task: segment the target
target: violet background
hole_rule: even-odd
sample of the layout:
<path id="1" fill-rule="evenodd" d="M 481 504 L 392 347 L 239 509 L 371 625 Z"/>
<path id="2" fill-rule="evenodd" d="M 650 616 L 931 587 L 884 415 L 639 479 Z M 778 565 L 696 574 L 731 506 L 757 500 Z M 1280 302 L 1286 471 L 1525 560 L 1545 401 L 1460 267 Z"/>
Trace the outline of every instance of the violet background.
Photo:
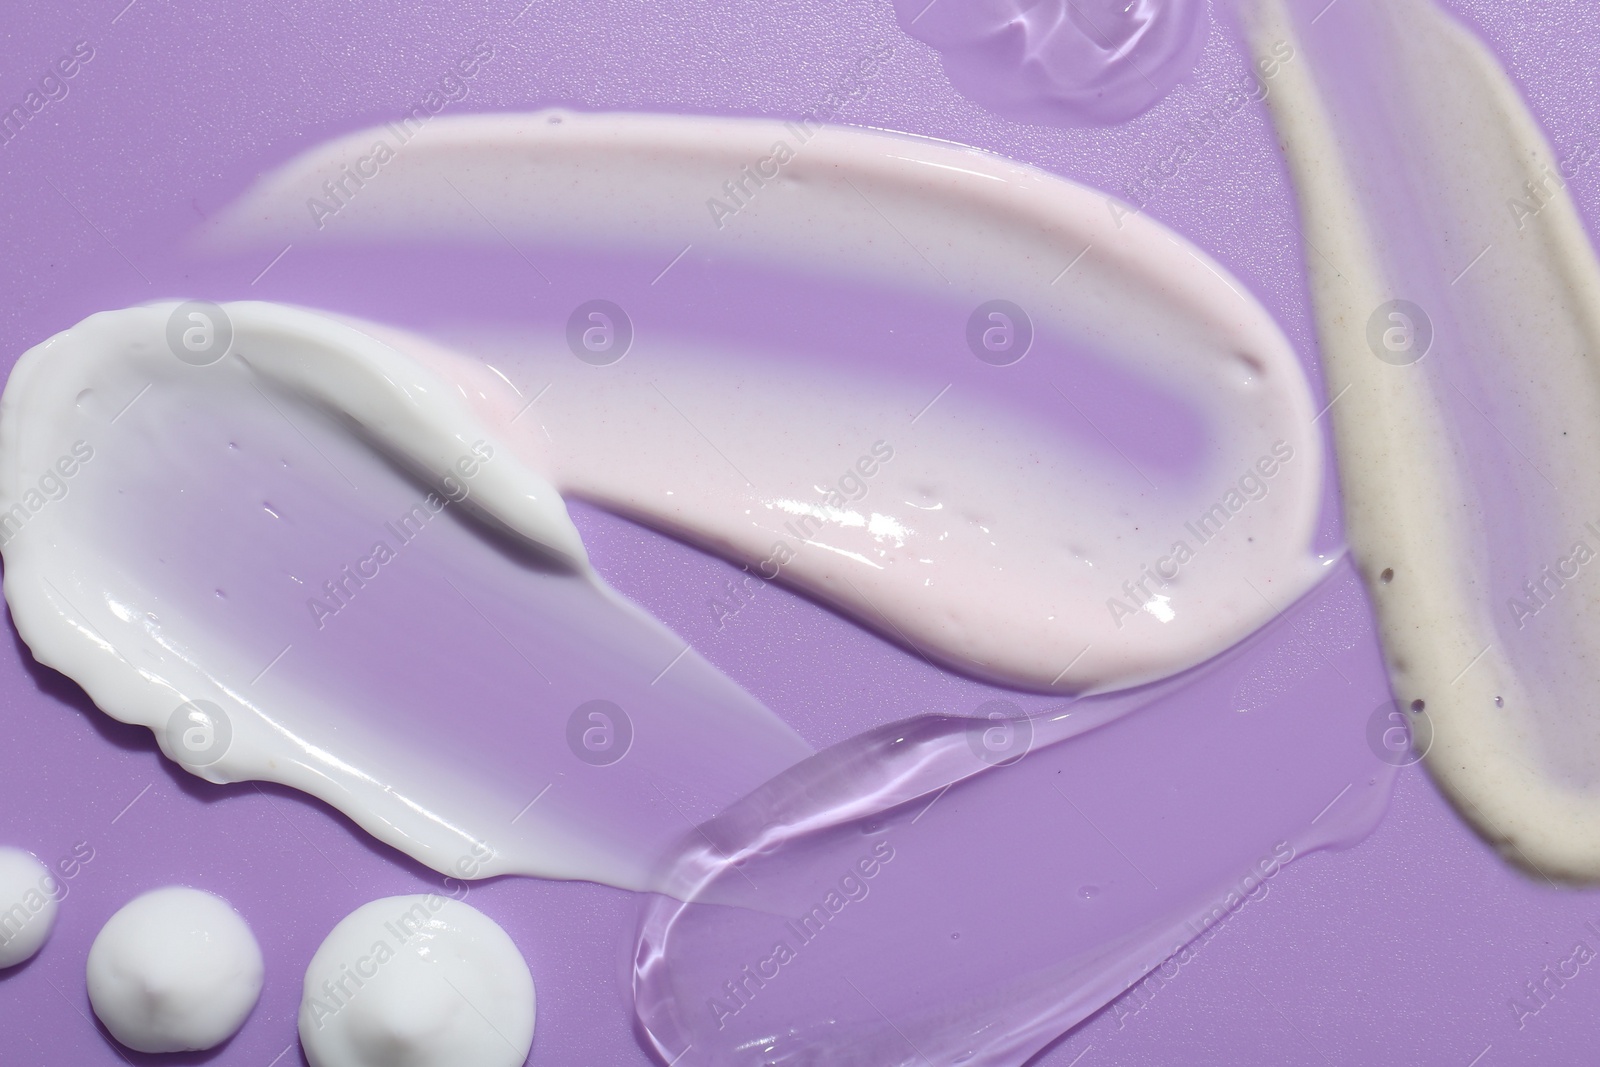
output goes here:
<path id="1" fill-rule="evenodd" d="M 12 106 L 79 40 L 96 50 L 63 99 L 49 105 L 0 151 L 0 352 L 4 361 L 94 311 L 169 296 L 273 296 L 267 263 L 191 274 L 172 249 L 257 174 L 322 139 L 402 114 L 479 40 L 497 50 L 454 111 L 558 106 L 793 116 L 813 109 L 865 53 L 892 42 L 895 53 L 841 120 L 969 142 L 1118 193 L 1190 136 L 1190 121 L 1217 105 L 1244 75 L 1219 3 L 1196 76 L 1141 119 L 1105 130 L 1020 126 L 989 114 L 951 90 L 934 51 L 900 32 L 888 0 L 796 0 L 760 5 L 539 0 L 492 4 L 310 3 L 210 5 L 176 0 L 12 6 L 0 25 L 0 107 Z M 70 883 L 55 933 L 35 961 L 0 975 L 0 1063 L 56 1065 L 195 1062 L 287 1067 L 303 1062 L 293 1028 L 303 966 L 334 922 L 372 897 L 437 888 L 440 879 L 367 839 L 329 809 L 276 787 L 211 787 L 163 760 L 148 733 L 101 715 L 68 680 L 36 666 L 13 632 L 0 661 L 0 843 L 20 845 L 52 863 L 86 840 L 96 856 Z M 1600 1045 L 1600 972 L 1588 966 L 1520 1029 L 1507 1000 L 1582 939 L 1599 948 L 1600 893 L 1555 889 L 1507 869 L 1449 810 L 1417 767 L 1403 771 L 1390 815 L 1370 840 L 1345 853 L 1312 855 L 1288 867 L 1135 1016 L 1101 1011 L 1037 1060 L 1048 1065 L 1405 1063 L 1476 1065 L 1589 1062 Z M 711 645 L 703 601 L 729 571 L 725 564 L 581 506 L 574 511 L 600 570 L 820 744 L 899 715 L 919 681 L 900 653 L 807 602 L 775 589 L 740 612 L 737 648 Z M 138 891 L 178 881 L 223 894 L 250 920 L 268 960 L 267 990 L 240 1035 L 211 1056 L 150 1057 L 119 1051 L 91 1021 L 82 964 L 99 925 Z M 625 978 L 636 909 L 630 895 L 598 886 L 511 879 L 473 887 L 467 899 L 503 924 L 527 957 L 539 989 L 539 1023 L 530 1064 L 643 1065 L 651 1062 L 633 1038 Z M 1152 195 L 1146 209 L 1222 260 L 1259 295 L 1308 359 L 1316 354 L 1287 180 L 1263 112 L 1249 106 Z M 1452 3 L 1504 56 L 1562 155 L 1596 138 L 1600 12 L 1584 1 L 1462 0 Z M 1568 188 L 1594 229 L 1600 186 L 1587 170 Z"/>

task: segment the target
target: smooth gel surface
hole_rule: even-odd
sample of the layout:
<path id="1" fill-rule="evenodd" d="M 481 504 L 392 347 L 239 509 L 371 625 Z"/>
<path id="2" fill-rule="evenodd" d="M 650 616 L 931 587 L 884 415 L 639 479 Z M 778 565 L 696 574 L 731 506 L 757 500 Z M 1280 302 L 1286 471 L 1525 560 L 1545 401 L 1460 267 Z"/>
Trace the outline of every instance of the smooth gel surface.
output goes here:
<path id="1" fill-rule="evenodd" d="M 1349 844 L 1369 834 L 1386 808 L 1396 766 L 1369 747 L 1368 718 L 1387 701 L 1382 685 L 1351 685 L 1372 675 L 1373 648 L 1338 651 L 1340 630 L 1366 613 L 1353 572 L 1346 565 L 1288 614 L 1280 634 L 1253 638 L 1203 667 L 1147 689 L 1078 701 L 1058 711 L 1003 724 L 932 717 L 889 725 L 817 754 L 701 827 L 672 866 L 671 897 L 658 897 L 644 910 L 634 967 L 638 1015 L 664 1061 L 714 1066 L 819 1063 L 879 1067 L 925 1063 L 1017 1065 L 1256 897 L 1290 860 L 1318 847 Z M 1289 637 L 1320 643 L 1326 687 L 1241 710 L 1238 697 Z"/>

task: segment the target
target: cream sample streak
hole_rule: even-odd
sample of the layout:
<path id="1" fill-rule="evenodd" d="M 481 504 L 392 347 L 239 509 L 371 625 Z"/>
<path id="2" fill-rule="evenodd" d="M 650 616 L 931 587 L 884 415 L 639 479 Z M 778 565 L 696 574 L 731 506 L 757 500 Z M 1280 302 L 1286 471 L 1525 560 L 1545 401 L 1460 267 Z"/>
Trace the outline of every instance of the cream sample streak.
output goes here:
<path id="1" fill-rule="evenodd" d="M 1273 40 L 1292 39 L 1307 61 L 1285 69 L 1271 102 L 1299 196 L 1312 287 L 1329 381 L 1351 543 L 1374 598 L 1396 696 L 1412 712 L 1428 767 L 1470 821 L 1514 861 L 1550 878 L 1600 879 L 1600 658 L 1600 580 L 1592 571 L 1600 506 L 1600 269 L 1564 186 L 1574 170 L 1557 156 L 1492 53 L 1430 0 L 1348 0 L 1308 25 L 1316 7 L 1261 0 L 1252 13 L 1258 51 Z"/>
<path id="2" fill-rule="evenodd" d="M 1246 635 L 1310 587 L 1318 571 L 1309 546 L 1320 500 L 1322 456 L 1309 388 L 1295 354 L 1267 312 L 1214 261 L 1152 220 L 1112 211 L 1103 194 L 992 155 L 937 142 L 862 130 L 742 119 L 552 113 L 440 119 L 418 135 L 370 182 L 345 173 L 384 131 L 355 134 L 314 150 L 263 179 L 207 235 L 212 246 L 380 247 L 438 240 L 599 248 L 673 259 L 695 243 L 730 261 L 780 265 L 892 291 L 910 290 L 969 309 L 1000 295 L 1030 311 L 1033 329 L 1105 360 L 1139 386 L 1174 397 L 1197 413 L 1197 471 L 1158 486 L 1105 444 L 1064 439 L 1058 428 L 954 390 L 912 424 L 907 417 L 942 385 L 896 390 L 865 361 L 850 389 L 813 368 L 721 351 L 700 337 L 655 338 L 650 356 L 591 368 L 545 337 L 487 337 L 464 326 L 454 355 L 411 344 L 409 350 L 460 387 L 481 419 L 559 490 L 629 514 L 800 588 L 942 664 L 1003 684 L 1082 691 L 1140 683 L 1197 663 Z M 345 191 L 338 225 L 316 230 L 305 200 L 329 181 Z M 531 418 L 506 379 L 552 383 Z M 841 471 L 872 483 L 864 502 L 826 491 Z M 717 211 L 730 177 L 743 194 L 736 226 Z M 1077 420 L 1067 396 L 1055 420 Z M 715 427 L 716 455 L 699 428 Z"/>

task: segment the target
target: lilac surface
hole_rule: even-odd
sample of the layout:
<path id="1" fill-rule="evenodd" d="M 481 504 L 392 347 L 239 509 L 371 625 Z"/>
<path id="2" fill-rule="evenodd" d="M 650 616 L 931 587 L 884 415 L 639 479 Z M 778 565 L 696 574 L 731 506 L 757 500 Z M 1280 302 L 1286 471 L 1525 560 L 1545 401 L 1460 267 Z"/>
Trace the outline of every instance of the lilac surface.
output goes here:
<path id="1" fill-rule="evenodd" d="M 89 41 L 95 56 L 0 152 L 0 351 L 6 367 L 23 349 L 94 311 L 174 294 L 274 293 L 267 262 L 183 279 L 166 268 L 173 244 L 259 171 L 328 136 L 405 112 L 481 39 L 497 49 L 456 110 L 561 105 L 791 116 L 812 111 L 850 80 L 857 58 L 892 43 L 893 54 L 838 118 L 978 144 L 1135 199 L 1223 261 L 1265 300 L 1301 351 L 1315 353 L 1287 184 L 1264 114 L 1251 104 L 1216 127 L 1195 125 L 1244 82 L 1246 65 L 1214 24 L 1193 80 L 1127 127 L 1072 131 L 1015 125 L 987 113 L 951 88 L 933 50 L 902 35 L 888 2 L 802 2 L 730 11 L 710 1 L 655 7 L 553 0 L 455 12 L 425 5 L 243 5 L 227 12 L 197 3 L 118 0 L 9 10 L 0 34 L 0 107 L 19 103 L 75 41 Z M 1584 1062 L 1600 1042 L 1600 979 L 1584 968 L 1520 1026 L 1507 1001 L 1584 941 L 1599 948 L 1600 894 L 1543 887 L 1507 869 L 1458 822 L 1415 768 L 1404 772 L 1389 820 L 1360 848 L 1300 860 L 1274 879 L 1270 897 L 1244 909 L 1145 1007 L 1099 1013 L 1042 1056 L 1041 1064 L 1416 1062 L 1432 1064 Z M 37 669 L 15 638 L 0 666 L 0 836 L 53 862 L 88 840 L 96 855 L 71 882 L 55 935 L 33 963 L 0 975 L 0 1061 L 28 1064 L 115 1064 L 123 1059 L 88 1022 L 82 963 L 98 926 L 138 891 L 171 881 L 193 884 L 228 897 L 253 925 L 267 958 L 267 987 L 256 1013 L 215 1063 L 300 1063 L 292 1025 L 302 969 L 327 929 L 361 902 L 439 884 L 319 805 L 271 788 L 208 786 L 162 760 L 147 732 L 111 722 L 62 679 Z M 576 517 L 602 571 L 820 745 L 918 711 L 971 711 L 972 691 L 806 602 L 774 588 L 742 610 L 734 633 L 713 639 L 705 602 L 734 569 L 582 507 Z M 629 895 L 593 886 L 506 880 L 473 888 L 467 899 L 504 924 L 529 960 L 541 997 L 532 1064 L 647 1064 L 630 1030 L 625 978 L 636 904 Z M 1475 0 L 1462 6 L 1506 57 L 1563 155 L 1591 142 L 1600 108 L 1593 75 L 1600 16 L 1581 0 L 1545 6 Z M 1600 206 L 1600 184 L 1586 171 L 1569 188 L 1589 219 Z"/>

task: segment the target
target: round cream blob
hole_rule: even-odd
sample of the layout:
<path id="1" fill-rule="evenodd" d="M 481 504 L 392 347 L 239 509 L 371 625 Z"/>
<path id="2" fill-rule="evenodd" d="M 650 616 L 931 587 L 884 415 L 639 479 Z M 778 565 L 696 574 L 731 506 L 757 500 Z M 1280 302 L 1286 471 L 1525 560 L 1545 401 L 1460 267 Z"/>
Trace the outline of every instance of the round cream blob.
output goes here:
<path id="1" fill-rule="evenodd" d="M 211 1049 L 237 1032 L 259 997 L 263 981 L 263 958 L 257 942 L 244 920 L 222 898 L 188 887 L 166 887 L 141 894 L 114 914 L 101 930 L 90 949 L 87 966 L 88 991 L 93 1010 L 115 1038 L 127 1047 L 147 1054 Z"/>
<path id="2" fill-rule="evenodd" d="M 535 1018 L 535 992 L 531 974 L 515 943 L 497 923 L 476 909 L 458 901 L 430 894 L 382 898 L 358 908 L 333 928 L 308 965 L 299 1017 L 300 1040 L 311 1067 L 379 1067 L 402 1063 L 410 1067 L 521 1067 L 531 1048 Z"/>
<path id="3" fill-rule="evenodd" d="M 58 883 L 49 870 L 31 854 L 14 847 L 0 846 L 0 969 L 12 967 L 24 962 L 36 954 L 53 928 L 59 902 L 53 892 Z"/>

